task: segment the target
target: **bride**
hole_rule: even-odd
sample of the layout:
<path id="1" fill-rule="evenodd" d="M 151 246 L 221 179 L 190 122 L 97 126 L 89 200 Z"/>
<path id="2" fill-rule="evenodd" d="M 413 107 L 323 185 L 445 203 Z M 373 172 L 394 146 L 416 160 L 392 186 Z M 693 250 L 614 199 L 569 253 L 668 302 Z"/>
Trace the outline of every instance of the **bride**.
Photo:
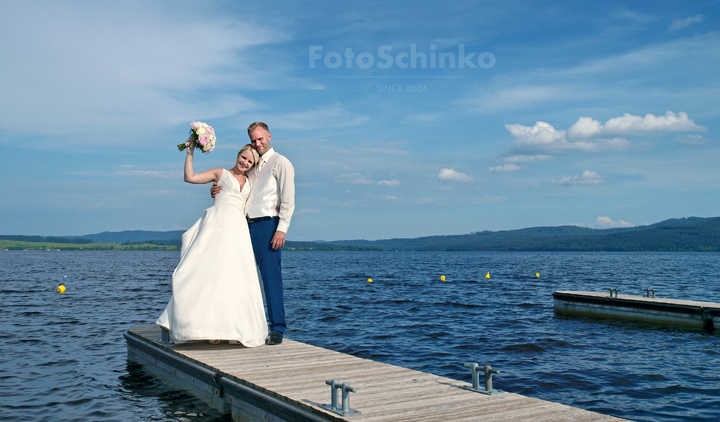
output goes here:
<path id="1" fill-rule="evenodd" d="M 226 339 L 232 344 L 241 344 L 247 347 L 263 345 L 268 331 L 259 281 L 245 214 L 247 201 L 251 189 L 250 182 L 244 173 L 256 164 L 259 158 L 258 154 L 249 144 L 244 146 L 238 154 L 235 165 L 229 170 L 218 168 L 195 174 L 193 170 L 194 143 L 187 150 L 184 172 L 184 180 L 189 183 L 198 184 L 216 182 L 224 188 L 216 197 L 213 206 L 205 210 L 201 218 L 183 235 L 180 261 L 172 276 L 172 296 L 165 310 L 155 323 L 169 330 L 174 341 L 207 340 L 213 344 Z"/>

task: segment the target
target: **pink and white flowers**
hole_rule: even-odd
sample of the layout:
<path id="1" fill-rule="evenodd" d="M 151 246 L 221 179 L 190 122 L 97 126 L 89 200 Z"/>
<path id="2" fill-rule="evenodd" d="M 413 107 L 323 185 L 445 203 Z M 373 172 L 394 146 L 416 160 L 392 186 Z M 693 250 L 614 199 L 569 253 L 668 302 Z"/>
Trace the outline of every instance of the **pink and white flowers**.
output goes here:
<path id="1" fill-rule="evenodd" d="M 202 122 L 192 122 L 190 126 L 191 128 L 188 140 L 184 143 L 178 145 L 179 151 L 183 151 L 194 142 L 196 148 L 201 150 L 205 155 L 214 149 L 216 138 L 214 128 Z"/>

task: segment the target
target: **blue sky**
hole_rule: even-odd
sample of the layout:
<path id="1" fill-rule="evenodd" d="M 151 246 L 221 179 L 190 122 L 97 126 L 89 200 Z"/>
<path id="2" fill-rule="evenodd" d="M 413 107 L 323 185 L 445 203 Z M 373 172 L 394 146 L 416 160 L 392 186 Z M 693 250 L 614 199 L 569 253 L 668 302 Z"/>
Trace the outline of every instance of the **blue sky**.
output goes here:
<path id="1" fill-rule="evenodd" d="M 52 2 L 0 0 L 0 144 L 3 148 L 0 170 L 0 234 L 76 235 L 121 230 L 174 230 L 188 228 L 211 203 L 208 187 L 185 184 L 182 179 L 184 156 L 175 146 L 186 138 L 190 121 L 201 120 L 215 126 L 219 142 L 211 155 L 195 157 L 196 170 L 231 166 L 236 153 L 248 140 L 245 129 L 254 120 L 266 121 L 273 135 L 272 146 L 292 161 L 296 171 L 296 211 L 287 237 L 291 240 L 381 239 L 572 224 L 597 228 L 642 225 L 676 217 L 720 215 L 720 77 L 720 1 L 677 2 L 547 1 L 465 2 L 370 2 L 349 6 L 335 2 Z"/>

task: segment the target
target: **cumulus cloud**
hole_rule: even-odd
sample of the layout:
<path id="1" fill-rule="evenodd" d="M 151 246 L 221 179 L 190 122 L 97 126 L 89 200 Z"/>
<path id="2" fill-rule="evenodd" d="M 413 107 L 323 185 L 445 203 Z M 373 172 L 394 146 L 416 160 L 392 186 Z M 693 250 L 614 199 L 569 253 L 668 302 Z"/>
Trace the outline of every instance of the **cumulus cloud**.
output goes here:
<path id="1" fill-rule="evenodd" d="M 533 127 L 530 127 L 518 124 L 506 124 L 505 126 L 512 136 L 516 138 L 513 144 L 514 151 L 527 152 L 539 152 L 545 154 L 556 154 L 573 151 L 592 152 L 615 151 L 625 150 L 629 146 L 629 142 L 623 138 L 570 141 L 566 138 L 566 131 L 562 130 L 557 130 L 551 125 L 545 122 L 538 121 Z"/>
<path id="2" fill-rule="evenodd" d="M 522 169 L 522 167 L 515 164 L 510 163 L 502 165 L 488 168 L 488 171 L 493 172 L 513 172 L 518 171 Z"/>
<path id="3" fill-rule="evenodd" d="M 443 168 L 440 172 L 438 176 L 440 180 L 444 181 L 457 182 L 472 182 L 474 179 L 470 176 L 466 174 L 458 172 L 453 169 Z"/>
<path id="4" fill-rule="evenodd" d="M 569 186 L 574 185 L 595 185 L 604 183 L 604 177 L 594 171 L 586 170 L 581 174 L 570 176 L 566 176 L 559 179 L 552 179 L 551 183 L 559 185 Z"/>
<path id="5" fill-rule="evenodd" d="M 688 27 L 693 24 L 701 22 L 704 20 L 704 16 L 701 14 L 696 15 L 682 19 L 673 19 L 668 29 L 669 32 L 681 29 Z"/>
<path id="6" fill-rule="evenodd" d="M 604 228 L 630 227 L 636 226 L 633 224 L 622 220 L 618 221 L 614 221 L 606 216 L 602 216 L 597 218 L 597 225 Z"/>
<path id="7" fill-rule="evenodd" d="M 707 131 L 705 127 L 698 125 L 688 117 L 687 113 L 683 112 L 676 113 L 669 111 L 663 116 L 656 116 L 652 114 L 648 114 L 644 117 L 632 115 L 627 113 L 620 117 L 609 119 L 603 126 L 600 122 L 589 117 L 581 117 L 567 132 L 568 137 L 573 138 L 585 138 L 594 136 L 611 135 L 618 135 L 625 136 L 656 132 L 682 132 Z"/>
<path id="8" fill-rule="evenodd" d="M 378 186 L 386 186 L 390 187 L 397 186 L 401 185 L 401 182 L 398 180 L 392 179 L 394 180 L 382 180 L 378 182 L 377 183 Z"/>
<path id="9" fill-rule="evenodd" d="M 358 173 L 354 173 L 350 174 L 340 175 L 335 177 L 334 182 L 340 184 L 365 185 L 375 184 L 373 181 Z"/>
<path id="10" fill-rule="evenodd" d="M 602 125 L 600 122 L 589 117 L 581 117 L 578 121 L 569 128 L 568 135 L 571 137 L 587 137 L 596 135 L 600 133 L 602 129 Z"/>
<path id="11" fill-rule="evenodd" d="M 642 135 L 650 133 L 667 132 L 703 132 L 708 130 L 703 126 L 697 124 L 684 112 L 675 113 L 669 110 L 664 116 L 656 116 L 652 114 L 648 114 L 643 117 L 626 113 L 620 117 L 611 118 L 603 124 L 599 121 L 588 117 L 582 117 L 566 131 L 556 129 L 548 123 L 539 121 L 532 127 L 516 124 L 505 124 L 506 128 L 515 139 L 512 150 L 517 154 L 511 157 L 516 162 L 521 162 L 522 157 L 532 157 L 525 159 L 529 161 L 550 154 L 558 154 L 571 151 L 590 152 L 623 151 L 630 147 L 630 142 L 623 137 Z"/>

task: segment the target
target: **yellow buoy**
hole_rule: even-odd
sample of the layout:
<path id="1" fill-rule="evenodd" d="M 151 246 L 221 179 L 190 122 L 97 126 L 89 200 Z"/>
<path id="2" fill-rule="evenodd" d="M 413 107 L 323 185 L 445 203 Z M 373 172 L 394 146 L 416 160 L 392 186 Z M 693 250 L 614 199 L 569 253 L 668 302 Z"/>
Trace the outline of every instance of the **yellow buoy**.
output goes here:
<path id="1" fill-rule="evenodd" d="M 536 278 L 540 278 L 540 277 L 539 273 L 537 273 L 535 274 Z"/>
<path id="2" fill-rule="evenodd" d="M 441 281 L 445 281 L 446 279 L 447 278 L 443 275 L 441 275 L 440 279 Z"/>
<path id="3" fill-rule="evenodd" d="M 374 281 L 370 278 L 368 278 L 367 281 L 369 283 L 373 282 Z"/>
<path id="4" fill-rule="evenodd" d="M 60 285 L 59 287 L 58 285 L 57 292 L 60 293 L 64 293 L 66 289 L 64 285 Z"/>
<path id="5" fill-rule="evenodd" d="M 489 271 L 484 278 L 489 279 L 490 277 Z"/>

